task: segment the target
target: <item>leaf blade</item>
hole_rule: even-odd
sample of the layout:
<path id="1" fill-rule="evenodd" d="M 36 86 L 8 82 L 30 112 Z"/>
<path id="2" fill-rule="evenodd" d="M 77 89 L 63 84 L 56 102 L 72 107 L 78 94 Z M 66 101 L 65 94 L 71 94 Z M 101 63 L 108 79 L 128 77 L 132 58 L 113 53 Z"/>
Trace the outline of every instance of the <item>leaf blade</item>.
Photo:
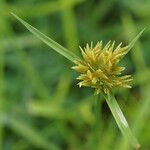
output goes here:
<path id="1" fill-rule="evenodd" d="M 145 29 L 144 27 L 144 29 L 140 31 L 138 35 L 132 40 L 128 46 L 128 52 L 129 52 L 136 42 L 140 37 L 144 31 Z"/>
<path id="2" fill-rule="evenodd" d="M 67 58 L 69 60 L 73 62 L 75 61 L 73 60 L 79 59 L 79 57 L 70 51 L 59 44 L 44 34 L 38 30 L 34 27 L 29 24 L 25 21 L 13 13 L 10 13 L 20 22 L 32 33 L 38 38 L 42 41 L 47 45 L 63 56 Z"/>
<path id="3" fill-rule="evenodd" d="M 117 124 L 125 138 L 127 139 L 134 148 L 139 149 L 140 147 L 140 145 L 135 137 L 132 132 L 125 117 L 120 108 L 113 94 L 112 93 L 108 93 L 110 94 L 104 95 L 104 96 L 107 103 L 110 109 Z"/>

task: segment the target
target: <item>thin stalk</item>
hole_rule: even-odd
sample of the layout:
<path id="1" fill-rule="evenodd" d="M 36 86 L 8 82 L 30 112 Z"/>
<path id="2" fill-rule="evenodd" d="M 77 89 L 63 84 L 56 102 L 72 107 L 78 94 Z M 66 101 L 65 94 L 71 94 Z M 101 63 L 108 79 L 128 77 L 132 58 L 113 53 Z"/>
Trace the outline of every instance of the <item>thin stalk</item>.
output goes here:
<path id="1" fill-rule="evenodd" d="M 95 101 L 95 114 L 96 118 L 95 125 L 96 131 L 98 127 L 99 127 L 100 119 L 100 104 L 101 106 L 100 96 L 98 96 L 100 95 L 96 96 Z"/>
<path id="2" fill-rule="evenodd" d="M 95 97 L 94 95 L 94 107 L 95 121 L 93 125 L 93 129 L 92 127 L 93 132 L 93 136 L 92 147 L 94 147 L 95 150 L 99 144 L 99 138 L 101 134 L 102 128 L 101 113 L 101 96 L 100 95 L 96 95 Z"/>
<path id="3" fill-rule="evenodd" d="M 114 117 L 117 124 L 121 131 L 124 136 L 135 149 L 139 149 L 140 147 L 140 145 L 135 137 L 132 132 L 121 110 L 113 94 L 112 93 L 108 93 L 110 94 L 104 95 L 104 96 L 109 107 Z"/>
<path id="4" fill-rule="evenodd" d="M 4 86 L 5 88 L 4 77 L 4 69 L 5 63 L 4 58 L 5 60 L 5 54 L 4 47 L 1 43 L 0 45 L 0 117 L 2 117 L 4 112 L 5 106 L 5 91 Z M 5 18 L 5 16 L 1 14 L 0 25 L 0 40 L 2 40 L 5 34 L 6 37 L 7 31 L 6 33 L 7 29 L 7 24 Z M 4 127 L 1 121 L 0 122 L 0 150 L 3 150 L 4 144 Z M 5 2 L 6 1 L 2 0 L 0 2 L 0 10 L 4 10 L 3 9 L 5 6 Z"/>
<path id="5" fill-rule="evenodd" d="M 2 116 L 4 108 L 4 51 L 1 45 L 0 46 L 0 116 Z M 4 149 L 2 148 L 3 146 L 3 137 L 4 131 L 2 123 L 0 121 L 0 150 Z"/>

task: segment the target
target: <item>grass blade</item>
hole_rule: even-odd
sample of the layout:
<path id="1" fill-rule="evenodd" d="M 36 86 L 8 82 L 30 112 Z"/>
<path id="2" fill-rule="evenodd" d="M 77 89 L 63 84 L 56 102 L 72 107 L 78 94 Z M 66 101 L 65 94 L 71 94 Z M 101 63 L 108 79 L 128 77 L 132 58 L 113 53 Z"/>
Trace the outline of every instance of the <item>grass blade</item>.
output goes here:
<path id="1" fill-rule="evenodd" d="M 54 49 L 54 50 L 62 55 L 68 59 L 73 62 L 75 59 L 79 59 L 78 56 L 77 56 L 73 53 L 56 42 L 42 33 L 38 30 L 23 20 L 16 15 L 12 13 L 11 14 L 19 21 L 31 32 L 42 41 L 50 47 Z"/>
<path id="2" fill-rule="evenodd" d="M 131 131 L 127 122 L 117 102 L 114 96 L 112 96 L 114 95 L 110 93 L 110 94 L 105 95 L 105 98 L 108 105 L 115 119 L 117 124 L 125 138 L 131 143 L 131 146 L 132 144 L 134 148 L 138 149 L 140 146 L 137 140 L 132 133 L 132 131 Z"/>
<path id="3" fill-rule="evenodd" d="M 133 47 L 135 43 L 139 38 L 142 34 L 144 32 L 145 28 L 132 40 L 128 46 L 128 51 L 130 51 L 132 47 Z"/>

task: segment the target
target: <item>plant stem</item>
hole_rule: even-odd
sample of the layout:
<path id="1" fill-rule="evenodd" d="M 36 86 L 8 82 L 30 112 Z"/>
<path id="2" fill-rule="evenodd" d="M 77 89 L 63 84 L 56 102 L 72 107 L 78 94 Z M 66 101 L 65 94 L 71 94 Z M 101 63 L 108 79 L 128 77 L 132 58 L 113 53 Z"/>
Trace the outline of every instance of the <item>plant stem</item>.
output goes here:
<path id="1" fill-rule="evenodd" d="M 95 98 L 95 118 L 96 116 L 95 123 L 95 128 L 97 129 L 99 127 L 100 121 L 100 106 L 101 102 L 100 104 L 100 98 L 99 100 L 100 96 L 98 94 Z M 97 131 L 96 130 L 96 132 L 97 132 Z"/>
<path id="2" fill-rule="evenodd" d="M 99 138 L 101 134 L 102 126 L 101 115 L 101 111 L 100 113 L 101 109 L 101 102 L 100 95 L 96 95 L 95 97 L 94 95 L 94 107 L 95 121 L 93 125 L 93 129 L 92 127 L 93 133 L 93 143 L 92 141 L 93 146 L 91 146 L 95 148 L 93 149 L 97 149 L 97 147 L 99 143 Z"/>
<path id="3" fill-rule="evenodd" d="M 113 94 L 112 93 L 108 93 L 110 94 L 104 95 L 104 96 L 109 107 L 116 121 L 116 122 L 125 138 L 126 138 L 135 149 L 139 149 L 140 147 L 140 145 L 135 137 L 132 133 L 131 129 L 130 129 L 128 124 L 118 104 Z"/>

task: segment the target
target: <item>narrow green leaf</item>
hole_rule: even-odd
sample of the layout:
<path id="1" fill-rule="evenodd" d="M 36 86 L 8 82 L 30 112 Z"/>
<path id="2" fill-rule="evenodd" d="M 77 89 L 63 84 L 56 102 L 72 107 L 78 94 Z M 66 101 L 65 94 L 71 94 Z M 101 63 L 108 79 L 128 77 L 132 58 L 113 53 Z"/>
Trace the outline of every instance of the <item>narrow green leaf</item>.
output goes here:
<path id="1" fill-rule="evenodd" d="M 138 149 L 140 146 L 140 145 L 134 135 L 133 135 L 131 130 L 121 110 L 114 96 L 112 95 L 114 94 L 109 93 L 111 94 L 104 95 L 104 96 L 109 107 L 115 119 L 117 124 L 125 138 L 129 141 L 130 144 L 131 142 L 131 146 L 132 144 L 134 148 Z"/>
<path id="2" fill-rule="evenodd" d="M 128 50 L 129 52 L 139 38 L 142 34 L 144 32 L 145 28 L 132 40 L 128 46 Z"/>
<path id="3" fill-rule="evenodd" d="M 10 13 L 19 21 L 31 32 L 42 41 L 50 47 L 52 48 L 59 53 L 71 61 L 74 62 L 75 59 L 79 59 L 80 58 L 73 53 L 56 42 L 42 33 L 38 30 L 23 20 L 13 13 Z"/>

